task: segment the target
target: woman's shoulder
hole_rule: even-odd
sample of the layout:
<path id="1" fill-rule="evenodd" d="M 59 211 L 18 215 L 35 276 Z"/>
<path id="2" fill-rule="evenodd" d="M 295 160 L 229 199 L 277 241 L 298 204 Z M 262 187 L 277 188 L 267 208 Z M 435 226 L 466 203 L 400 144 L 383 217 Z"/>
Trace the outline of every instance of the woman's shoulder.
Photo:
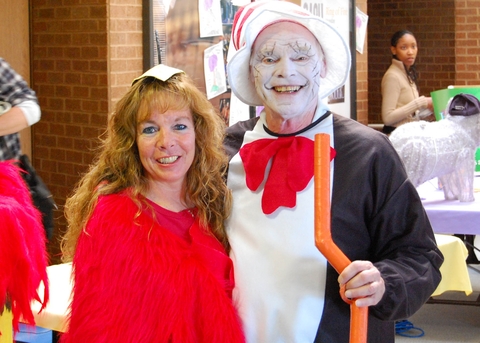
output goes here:
<path id="1" fill-rule="evenodd" d="M 159 246 L 165 247 L 167 244 L 158 238 L 165 236 L 164 233 L 168 231 L 158 224 L 147 212 L 149 209 L 141 203 L 141 199 L 138 203 L 127 191 L 122 191 L 118 193 L 100 196 L 84 231 L 83 239 L 91 242 L 87 244 L 102 246 L 109 251 L 113 251 L 118 247 L 124 247 L 129 246 L 133 249 L 144 250 L 146 254 L 152 249 Z M 150 242 L 150 245 L 145 245 L 145 242 Z"/>
<path id="2" fill-rule="evenodd" d="M 392 67 L 393 65 L 385 72 L 385 73 L 382 79 L 382 80 L 381 84 L 383 88 L 399 87 L 403 84 L 402 80 L 406 80 L 406 76 L 405 71 L 402 70 L 396 67 Z"/>
<path id="3" fill-rule="evenodd" d="M 397 79 L 401 77 L 401 76 L 405 74 L 405 71 L 392 64 L 387 70 L 384 74 L 383 79 L 384 80 L 393 79 Z"/>
<path id="4" fill-rule="evenodd" d="M 92 214 L 91 221 L 108 221 L 108 224 L 114 226 L 120 224 L 118 223 L 132 222 L 135 217 L 137 217 L 140 210 L 138 205 L 133 201 L 130 190 L 122 190 L 121 192 L 100 196 L 99 197 Z"/>
<path id="5" fill-rule="evenodd" d="M 388 69 L 386 71 L 384 75 L 401 75 L 406 74 L 405 67 L 404 68 L 403 62 L 393 59 L 392 58 L 392 62 Z"/>
<path id="6" fill-rule="evenodd" d="M 108 209 L 115 210 L 114 205 L 121 207 L 123 209 L 127 209 L 135 205 L 133 201 L 131 196 L 131 192 L 127 189 L 126 189 L 116 193 L 99 196 L 96 208 Z"/>

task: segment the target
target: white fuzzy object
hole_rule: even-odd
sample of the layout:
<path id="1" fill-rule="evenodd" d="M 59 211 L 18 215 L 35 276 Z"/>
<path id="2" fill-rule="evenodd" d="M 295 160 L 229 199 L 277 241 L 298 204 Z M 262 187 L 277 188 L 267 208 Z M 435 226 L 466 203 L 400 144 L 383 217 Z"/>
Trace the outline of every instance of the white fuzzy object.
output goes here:
<path id="1" fill-rule="evenodd" d="M 435 122 L 418 121 L 405 124 L 400 126 L 392 132 L 389 138 L 403 161 L 409 178 L 416 187 L 433 178 L 438 177 L 444 191 L 445 199 L 452 200 L 457 199 L 462 202 L 470 202 L 475 200 L 473 190 L 474 186 L 475 154 L 476 150 L 480 145 L 480 115 L 462 116 L 451 116 L 447 114 L 445 119 Z"/>

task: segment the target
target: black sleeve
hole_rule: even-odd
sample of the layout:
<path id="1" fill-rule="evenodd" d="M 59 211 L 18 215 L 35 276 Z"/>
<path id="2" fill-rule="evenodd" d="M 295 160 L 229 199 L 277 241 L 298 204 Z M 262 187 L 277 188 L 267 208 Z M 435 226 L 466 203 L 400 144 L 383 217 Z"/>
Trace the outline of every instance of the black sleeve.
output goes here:
<path id="1" fill-rule="evenodd" d="M 394 320 L 407 318 L 417 311 L 428 299 L 439 284 L 441 277 L 439 269 L 443 261 L 443 257 L 436 244 L 433 231 L 416 189 L 409 180 L 401 160 L 386 136 L 352 120 L 337 117 L 334 123 L 336 154 L 334 168 L 334 186 L 332 200 L 332 237 L 352 261 L 362 259 L 372 261 L 381 273 L 385 281 L 386 291 L 380 303 L 371 308 L 371 313 L 382 320 Z"/>
<path id="2" fill-rule="evenodd" d="M 251 131 L 259 120 L 259 116 L 251 119 L 244 121 L 239 122 L 227 128 L 226 135 L 224 142 L 224 147 L 230 159 L 237 154 L 242 145 L 244 137 L 246 131 Z"/>

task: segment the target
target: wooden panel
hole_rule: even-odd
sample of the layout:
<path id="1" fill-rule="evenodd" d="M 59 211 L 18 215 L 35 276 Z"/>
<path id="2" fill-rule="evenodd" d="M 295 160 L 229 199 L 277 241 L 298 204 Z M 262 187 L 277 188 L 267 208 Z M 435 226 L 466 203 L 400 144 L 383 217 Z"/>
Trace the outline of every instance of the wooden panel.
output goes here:
<path id="1" fill-rule="evenodd" d="M 27 82 L 31 85 L 30 70 L 29 14 L 29 0 L 0 0 L 0 33 L 0 56 L 6 60 L 18 73 L 24 77 Z M 23 152 L 31 155 L 31 127 L 21 131 L 21 140 Z"/>

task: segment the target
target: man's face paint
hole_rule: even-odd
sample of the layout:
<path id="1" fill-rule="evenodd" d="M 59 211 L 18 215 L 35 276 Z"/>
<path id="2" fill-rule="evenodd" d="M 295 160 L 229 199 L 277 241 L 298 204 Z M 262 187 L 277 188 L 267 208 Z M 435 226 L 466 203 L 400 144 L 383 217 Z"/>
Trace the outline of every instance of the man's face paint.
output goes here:
<path id="1" fill-rule="evenodd" d="M 259 34 L 253 46 L 250 67 L 251 77 L 254 81 L 257 93 L 263 102 L 267 113 L 275 117 L 280 117 L 284 120 L 299 120 L 302 116 L 313 115 L 317 103 L 320 84 L 320 78 L 325 76 L 326 70 L 322 50 L 317 40 L 309 30 L 296 23 L 283 21 L 267 27 Z"/>

